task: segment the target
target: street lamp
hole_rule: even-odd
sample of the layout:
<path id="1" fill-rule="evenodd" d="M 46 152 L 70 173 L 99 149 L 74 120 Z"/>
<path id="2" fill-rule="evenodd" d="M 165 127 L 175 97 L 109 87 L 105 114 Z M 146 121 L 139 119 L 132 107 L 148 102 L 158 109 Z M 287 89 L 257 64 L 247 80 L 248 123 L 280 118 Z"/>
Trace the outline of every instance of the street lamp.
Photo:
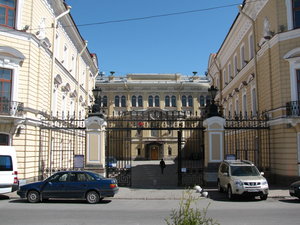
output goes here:
<path id="1" fill-rule="evenodd" d="M 104 117 L 104 115 L 101 109 L 102 107 L 101 108 L 102 101 L 101 97 L 102 89 L 99 87 L 95 87 L 92 91 L 94 98 L 95 99 L 91 109 L 91 113 L 89 113 L 89 116 L 95 116 L 95 115 L 97 116 Z"/>
<path id="2" fill-rule="evenodd" d="M 220 113 L 218 111 L 218 107 L 215 103 L 215 100 L 214 100 L 218 91 L 218 89 L 212 85 L 209 89 L 208 87 L 208 92 L 210 93 L 212 100 L 211 99 L 211 104 L 209 104 L 208 109 L 208 113 L 207 117 L 220 116 Z"/>

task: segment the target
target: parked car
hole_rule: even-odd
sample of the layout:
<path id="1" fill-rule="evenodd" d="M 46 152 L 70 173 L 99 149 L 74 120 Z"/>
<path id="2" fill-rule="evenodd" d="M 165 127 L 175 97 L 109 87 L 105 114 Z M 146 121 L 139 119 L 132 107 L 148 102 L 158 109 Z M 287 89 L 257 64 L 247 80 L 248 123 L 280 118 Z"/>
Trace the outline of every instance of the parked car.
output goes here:
<path id="1" fill-rule="evenodd" d="M 260 196 L 261 200 L 267 200 L 269 188 L 267 180 L 263 177 L 264 173 L 260 173 L 256 166 L 252 162 L 244 160 L 224 160 L 219 167 L 217 184 L 218 182 L 218 190 L 221 192 L 226 192 L 229 200 L 231 200 L 236 196 L 244 196 L 251 197 Z"/>
<path id="2" fill-rule="evenodd" d="M 290 185 L 289 192 L 291 196 L 296 197 L 300 199 L 300 181 L 297 181 L 295 182 Z"/>
<path id="3" fill-rule="evenodd" d="M 17 175 L 18 175 L 17 164 L 16 152 L 13 146 L 0 146 L 0 194 L 6 193 L 13 192 L 19 189 L 19 181 Z"/>
<path id="4" fill-rule="evenodd" d="M 98 202 L 105 197 L 113 197 L 118 191 L 118 187 L 116 179 L 105 178 L 102 176 L 96 173 L 84 171 L 65 171 L 56 173 L 45 180 L 40 182 L 31 183 L 20 187 L 20 190 L 16 193 L 22 198 L 27 198 L 28 202 L 34 203 L 38 202 L 52 198 L 67 198 L 86 199 L 87 202 L 93 204 Z"/>
<path id="5" fill-rule="evenodd" d="M 110 156 L 106 158 L 106 164 L 108 168 L 116 168 L 117 166 L 117 161 L 115 157 Z"/>

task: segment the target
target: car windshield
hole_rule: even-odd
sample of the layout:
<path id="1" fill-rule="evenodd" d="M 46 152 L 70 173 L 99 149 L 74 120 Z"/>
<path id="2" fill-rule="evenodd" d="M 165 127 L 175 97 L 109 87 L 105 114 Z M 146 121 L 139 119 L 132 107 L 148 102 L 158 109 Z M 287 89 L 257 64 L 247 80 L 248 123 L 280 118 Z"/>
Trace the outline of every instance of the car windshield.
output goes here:
<path id="1" fill-rule="evenodd" d="M 260 175 L 259 172 L 255 166 L 231 166 L 231 175 L 234 176 L 256 176 Z"/>
<path id="2" fill-rule="evenodd" d="M 93 173 L 93 177 L 94 176 L 96 180 L 100 180 L 105 178 L 101 175 L 96 173 Z"/>

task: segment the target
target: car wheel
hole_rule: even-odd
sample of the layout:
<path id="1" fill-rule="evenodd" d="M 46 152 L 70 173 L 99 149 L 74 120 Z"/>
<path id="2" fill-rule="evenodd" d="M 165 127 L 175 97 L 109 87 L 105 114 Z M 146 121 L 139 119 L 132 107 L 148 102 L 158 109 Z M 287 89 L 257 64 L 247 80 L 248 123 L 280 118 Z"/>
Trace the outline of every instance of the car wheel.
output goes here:
<path id="1" fill-rule="evenodd" d="M 86 201 L 91 204 L 94 204 L 99 202 L 100 198 L 99 194 L 95 191 L 89 191 L 86 196 Z"/>
<path id="2" fill-rule="evenodd" d="M 267 200 L 268 196 L 267 194 L 264 194 L 260 196 L 260 199 L 263 200 Z"/>
<path id="3" fill-rule="evenodd" d="M 218 189 L 218 191 L 222 193 L 224 192 L 224 191 L 220 184 L 220 183 L 219 179 L 217 183 Z"/>
<path id="4" fill-rule="evenodd" d="M 228 186 L 227 194 L 227 198 L 230 200 L 233 200 L 234 199 L 234 195 L 232 194 L 232 190 L 231 186 Z"/>
<path id="5" fill-rule="evenodd" d="M 36 203 L 40 201 L 40 195 L 38 191 L 32 190 L 28 192 L 27 197 L 28 202 L 32 203 Z"/>

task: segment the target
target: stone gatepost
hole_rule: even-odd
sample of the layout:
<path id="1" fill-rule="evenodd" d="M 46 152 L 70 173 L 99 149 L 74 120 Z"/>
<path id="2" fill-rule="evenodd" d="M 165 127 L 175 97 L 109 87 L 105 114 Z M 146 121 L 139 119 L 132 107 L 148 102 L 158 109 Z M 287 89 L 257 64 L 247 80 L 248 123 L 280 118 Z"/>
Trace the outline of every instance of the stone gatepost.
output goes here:
<path id="1" fill-rule="evenodd" d="M 105 176 L 105 129 L 107 124 L 105 120 L 104 119 L 97 116 L 91 116 L 93 117 L 89 117 L 85 120 L 86 130 L 86 151 L 85 170 L 91 170 L 99 173 Z"/>
<path id="2" fill-rule="evenodd" d="M 212 183 L 216 183 L 217 181 L 217 175 L 218 167 L 221 161 L 223 161 L 224 157 L 224 131 L 225 119 L 221 117 L 214 116 L 209 118 L 204 121 L 204 125 L 206 128 L 204 136 L 205 141 L 205 145 L 204 174 L 204 182 L 207 184 Z"/>

